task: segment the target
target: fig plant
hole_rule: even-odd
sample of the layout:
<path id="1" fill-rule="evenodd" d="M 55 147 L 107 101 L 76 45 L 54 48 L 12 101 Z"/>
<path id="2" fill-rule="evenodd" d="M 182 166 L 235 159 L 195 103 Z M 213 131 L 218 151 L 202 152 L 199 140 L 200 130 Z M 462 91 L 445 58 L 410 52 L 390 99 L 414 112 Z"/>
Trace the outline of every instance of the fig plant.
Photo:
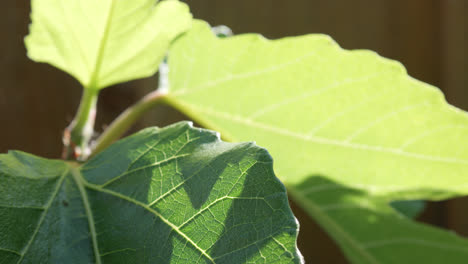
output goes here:
<path id="1" fill-rule="evenodd" d="M 192 19 L 187 5 L 176 0 L 32 0 L 32 23 L 25 41 L 29 57 L 35 61 L 48 63 L 74 76 L 83 86 L 83 96 L 75 118 L 64 131 L 64 160 L 49 160 L 18 151 L 0 155 L 0 263 L 303 263 L 297 244 L 298 224 L 289 207 L 286 193 L 326 230 L 337 243 L 351 263 L 465 263 L 468 256 L 468 240 L 450 232 L 416 222 L 409 217 L 413 212 L 392 207 L 394 201 L 439 200 L 466 195 L 468 191 L 468 113 L 448 105 L 438 89 L 409 77 L 402 65 L 365 50 L 344 51 L 328 35 L 314 35 L 268 40 L 255 33 L 219 38 L 206 22 Z M 99 91 L 114 84 L 153 75 L 159 70 L 159 87 L 122 113 L 95 141 L 91 140 Z M 177 123 L 165 128 L 149 128 L 116 142 L 140 116 L 159 103 L 172 106 L 208 130 L 195 128 L 188 122 Z M 253 140 L 259 143 L 226 143 Z"/>

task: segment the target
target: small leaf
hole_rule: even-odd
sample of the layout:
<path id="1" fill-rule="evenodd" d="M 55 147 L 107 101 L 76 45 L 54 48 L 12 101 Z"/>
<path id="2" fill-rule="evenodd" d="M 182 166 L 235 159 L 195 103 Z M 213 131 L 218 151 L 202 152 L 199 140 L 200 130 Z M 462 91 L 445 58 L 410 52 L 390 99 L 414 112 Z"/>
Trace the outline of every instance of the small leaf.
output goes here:
<path id="1" fill-rule="evenodd" d="M 221 39 L 213 35 L 208 25 L 199 21 L 172 46 L 169 58 L 171 93 L 167 96 L 166 101 L 204 126 L 221 132 L 223 136 L 231 141 L 255 140 L 270 151 L 275 159 L 275 170 L 289 189 L 289 194 L 332 235 L 353 263 L 441 263 L 439 256 L 451 256 L 445 260 L 451 263 L 465 263 L 468 256 L 468 244 L 466 239 L 412 222 L 396 212 L 388 205 L 393 201 L 416 200 L 437 200 L 468 194 L 468 117 L 467 113 L 448 105 L 439 90 L 409 77 L 401 64 L 383 58 L 370 51 L 345 51 L 326 35 L 310 35 L 271 41 L 253 33 Z M 369 223 L 368 216 L 384 220 Z M 360 195 L 351 195 L 348 190 L 358 190 Z"/>
<path id="2" fill-rule="evenodd" d="M 55 0 L 32 0 L 32 23 L 30 27 L 30 34 L 26 37 L 25 41 L 29 57 L 35 61 L 49 63 L 75 77 L 84 87 L 92 89 L 101 89 L 117 83 L 150 76 L 156 72 L 159 64 L 164 56 L 171 41 L 181 33 L 188 29 L 191 23 L 191 16 L 186 5 L 174 0 L 163 1 L 157 5 L 155 0 Z"/>
<path id="3" fill-rule="evenodd" d="M 180 123 L 163 129 L 150 128 L 118 142 L 82 166 L 58 161 L 41 159 L 21 152 L 11 152 L 7 155 L 0 155 L 0 260 L 9 260 L 3 263 L 190 263 L 300 263 L 299 253 L 296 248 L 297 224 L 288 204 L 285 188 L 274 175 L 271 158 L 267 151 L 250 143 L 236 144 L 221 142 L 215 133 L 193 128 L 186 123 Z"/>

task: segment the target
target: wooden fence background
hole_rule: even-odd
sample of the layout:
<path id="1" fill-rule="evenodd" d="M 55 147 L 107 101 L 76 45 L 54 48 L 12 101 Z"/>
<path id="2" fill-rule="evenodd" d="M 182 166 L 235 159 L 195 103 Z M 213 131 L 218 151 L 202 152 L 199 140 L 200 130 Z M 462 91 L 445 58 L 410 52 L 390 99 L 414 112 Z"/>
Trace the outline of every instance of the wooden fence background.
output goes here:
<path id="1" fill-rule="evenodd" d="M 235 33 L 258 32 L 272 38 L 310 33 L 325 33 L 330 35 L 343 47 L 349 49 L 372 49 L 384 56 L 401 61 L 405 64 L 410 75 L 439 87 L 443 90 L 449 102 L 468 111 L 468 41 L 465 36 L 467 32 L 468 0 L 274 0 L 188 0 L 195 17 L 205 19 L 213 25 L 225 24 L 230 26 Z M 33 63 L 27 59 L 23 41 L 28 29 L 30 6 L 28 0 L 2 1 L 0 12 L 0 153 L 12 149 L 17 149 L 56 159 L 61 151 L 61 132 L 72 118 L 76 110 L 81 92 L 80 85 L 70 77 L 47 65 Z M 155 77 L 120 85 L 114 88 L 104 90 L 101 95 L 98 116 L 98 129 L 107 124 L 124 108 L 155 87 Z M 309 263 L 315 261 L 327 263 L 346 263 L 334 244 L 313 221 L 307 219 L 299 208 L 293 206 L 301 222 L 300 247 Z M 455 230 L 460 234 L 468 235 L 468 199 L 457 199 L 452 201 L 431 204 L 428 211 L 419 219 L 426 222 Z M 183 118 L 180 114 L 164 107 L 160 107 L 146 116 L 134 129 L 149 125 L 162 126 Z"/>

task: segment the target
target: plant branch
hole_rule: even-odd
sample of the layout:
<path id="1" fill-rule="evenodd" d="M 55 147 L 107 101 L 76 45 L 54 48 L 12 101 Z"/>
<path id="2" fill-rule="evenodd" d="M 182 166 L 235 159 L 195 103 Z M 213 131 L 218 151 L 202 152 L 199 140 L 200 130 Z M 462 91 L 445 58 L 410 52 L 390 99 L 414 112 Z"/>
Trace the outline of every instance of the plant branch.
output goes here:
<path id="1" fill-rule="evenodd" d="M 166 92 L 163 92 L 158 89 L 148 94 L 135 104 L 124 111 L 120 116 L 115 119 L 112 123 L 105 131 L 97 140 L 94 146 L 90 157 L 95 155 L 100 152 L 106 148 L 119 138 L 145 113 L 151 109 L 156 105 L 163 99 Z"/>
<path id="2" fill-rule="evenodd" d="M 64 146 L 63 159 L 71 159 L 70 155 L 73 153 L 76 158 L 85 158 L 89 153 L 89 142 L 93 134 L 96 112 L 96 107 L 98 98 L 99 90 L 95 89 L 84 89 L 79 108 L 77 113 L 74 119 L 66 129 L 65 128 L 63 139 Z"/>

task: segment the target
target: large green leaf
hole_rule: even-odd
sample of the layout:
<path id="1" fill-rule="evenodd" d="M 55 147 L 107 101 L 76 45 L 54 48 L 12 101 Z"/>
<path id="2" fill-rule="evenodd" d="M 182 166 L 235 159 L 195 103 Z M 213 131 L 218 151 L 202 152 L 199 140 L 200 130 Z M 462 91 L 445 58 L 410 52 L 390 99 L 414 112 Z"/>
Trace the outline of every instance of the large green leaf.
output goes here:
<path id="1" fill-rule="evenodd" d="M 116 83 L 149 76 L 155 73 L 160 62 L 164 56 L 169 44 L 176 36 L 188 29 L 191 23 L 191 16 L 186 5 L 174 0 L 164 1 L 156 5 L 156 0 L 32 0 L 32 23 L 30 27 L 30 34 L 25 40 L 29 57 L 36 61 L 49 63 L 67 72 L 80 81 L 83 86 L 92 89 L 100 89 Z"/>
<path id="2" fill-rule="evenodd" d="M 387 205 L 394 200 L 434 200 L 468 194 L 468 114 L 447 104 L 439 90 L 409 77 L 399 63 L 382 58 L 370 51 L 345 51 L 325 35 L 312 35 L 269 41 L 254 33 L 225 39 L 216 38 L 210 31 L 209 26 L 197 21 L 192 30 L 179 39 L 171 49 L 169 61 L 171 93 L 165 100 L 205 126 L 220 131 L 227 140 L 255 140 L 270 151 L 275 159 L 275 170 L 290 189 L 291 196 L 326 228 L 355 263 L 415 263 L 410 255 L 421 263 L 440 263 L 440 257 L 449 254 L 453 263 L 464 263 L 468 257 L 468 241 L 445 232 L 411 222 Z"/>
<path id="3" fill-rule="evenodd" d="M 300 257 L 296 248 L 297 224 L 288 204 L 284 186 L 273 174 L 272 161 L 267 151 L 250 143 L 236 144 L 221 142 L 215 133 L 193 128 L 188 123 L 180 123 L 163 129 L 149 128 L 117 143 L 82 166 L 61 161 L 41 159 L 18 151 L 0 155 L 0 263 L 172 263 L 300 263 Z"/>

